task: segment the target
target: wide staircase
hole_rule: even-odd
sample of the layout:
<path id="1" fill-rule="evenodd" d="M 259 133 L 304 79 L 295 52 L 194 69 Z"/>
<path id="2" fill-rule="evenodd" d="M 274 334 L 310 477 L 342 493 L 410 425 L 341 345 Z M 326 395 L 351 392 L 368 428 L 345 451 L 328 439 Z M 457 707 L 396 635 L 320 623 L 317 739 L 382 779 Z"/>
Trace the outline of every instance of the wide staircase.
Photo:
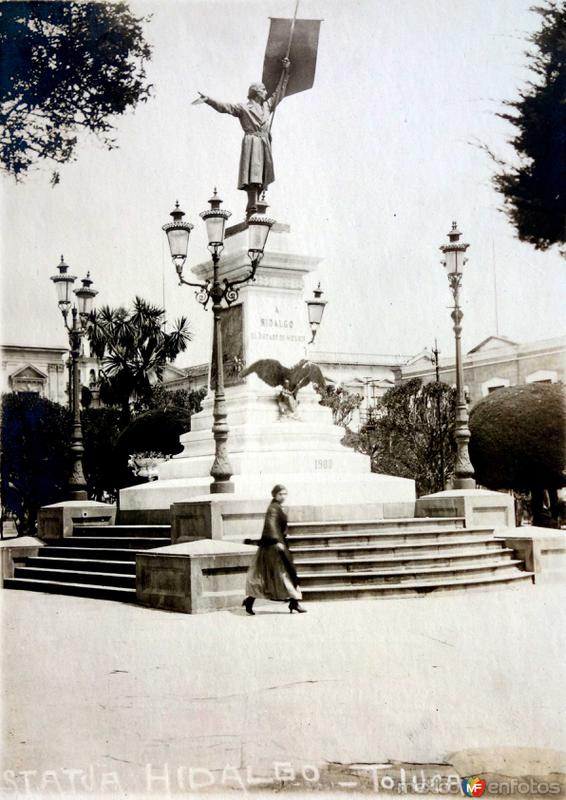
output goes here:
<path id="1" fill-rule="evenodd" d="M 72 537 L 60 539 L 45 545 L 38 556 L 24 558 L 14 569 L 14 577 L 4 580 L 4 587 L 9 588 L 132 602 L 136 601 L 135 583 L 136 579 L 136 552 L 171 544 L 170 525 L 74 525 Z"/>
<path id="2" fill-rule="evenodd" d="M 296 565 L 304 600 L 324 600 L 426 593 L 532 581 L 532 576 L 510 548 L 494 536 L 493 528 L 465 528 L 463 518 L 437 517 L 433 518 L 395 518 L 359 521 L 294 522 L 289 524 L 288 541 Z M 23 558 L 15 568 L 14 577 L 4 580 L 4 587 L 9 588 L 135 602 L 136 552 L 171 544 L 170 525 L 97 525 L 75 524 L 73 536 L 44 545 L 38 556 Z"/>
<path id="3" fill-rule="evenodd" d="M 304 600 L 318 600 L 426 593 L 441 590 L 494 586 L 520 581 L 532 582 L 532 573 L 526 572 L 524 564 L 504 542 L 495 537 L 493 528 L 465 528 L 463 518 L 432 518 L 384 519 L 371 521 L 290 523 L 287 539 L 296 565 Z"/>

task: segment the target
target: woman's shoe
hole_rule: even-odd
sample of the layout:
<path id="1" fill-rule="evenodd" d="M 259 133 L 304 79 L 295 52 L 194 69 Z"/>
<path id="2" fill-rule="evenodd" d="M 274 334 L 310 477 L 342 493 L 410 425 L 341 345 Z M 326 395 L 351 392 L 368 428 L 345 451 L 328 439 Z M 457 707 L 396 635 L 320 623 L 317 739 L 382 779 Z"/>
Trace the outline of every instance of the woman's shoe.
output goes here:
<path id="1" fill-rule="evenodd" d="M 248 597 L 243 600 L 242 606 L 245 607 L 246 613 L 250 615 L 255 615 L 255 612 L 253 610 L 253 606 L 255 598 L 251 597 Z"/>
<path id="2" fill-rule="evenodd" d="M 290 600 L 289 605 L 289 610 L 291 614 L 293 611 L 297 611 L 299 613 L 306 613 L 307 610 L 300 606 L 298 600 L 294 598 Z"/>

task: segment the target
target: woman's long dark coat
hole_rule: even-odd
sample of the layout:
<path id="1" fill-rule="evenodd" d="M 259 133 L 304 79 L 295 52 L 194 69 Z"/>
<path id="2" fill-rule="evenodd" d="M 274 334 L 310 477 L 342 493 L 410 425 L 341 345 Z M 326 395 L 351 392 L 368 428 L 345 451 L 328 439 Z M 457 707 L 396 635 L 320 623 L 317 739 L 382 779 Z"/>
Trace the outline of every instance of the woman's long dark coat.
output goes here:
<path id="1" fill-rule="evenodd" d="M 274 600 L 284 600 L 292 598 L 301 599 L 302 597 L 298 584 L 296 572 L 291 555 L 286 542 L 285 533 L 287 526 L 287 517 L 280 503 L 273 499 L 266 512 L 262 535 L 259 541 L 258 551 L 248 571 L 246 582 L 246 596 L 259 597 Z"/>

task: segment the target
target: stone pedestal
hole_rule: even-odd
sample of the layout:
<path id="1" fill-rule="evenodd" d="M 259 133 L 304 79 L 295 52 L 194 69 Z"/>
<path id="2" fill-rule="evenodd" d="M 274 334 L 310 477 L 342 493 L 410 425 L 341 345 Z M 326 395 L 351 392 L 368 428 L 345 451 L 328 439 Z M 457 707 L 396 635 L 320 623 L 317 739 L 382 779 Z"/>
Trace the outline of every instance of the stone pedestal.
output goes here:
<path id="1" fill-rule="evenodd" d="M 253 282 L 242 287 L 238 301 L 224 312 L 223 327 L 225 378 L 229 429 L 228 449 L 234 472 L 235 495 L 240 498 L 269 498 L 270 489 L 276 483 L 283 483 L 289 488 L 289 503 L 310 504 L 414 501 L 414 482 L 406 479 L 371 474 L 369 458 L 341 445 L 344 429 L 333 424 L 331 410 L 319 404 L 319 396 L 310 385 L 299 393 L 298 419 L 280 416 L 276 400 L 279 390 L 267 385 L 254 374 L 241 379 L 238 371 L 260 359 L 275 359 L 288 368 L 308 356 L 307 343 L 309 334 L 303 282 L 306 275 L 318 265 L 319 259 L 299 253 L 286 226 L 277 226 L 270 235 L 266 252 Z M 159 468 L 159 480 L 123 490 L 120 495 L 120 509 L 126 512 L 168 508 L 171 504 L 209 495 L 211 481 L 209 473 L 214 456 L 214 441 L 211 433 L 213 397 L 210 391 L 201 412 L 192 418 L 192 430 L 181 437 L 184 450 Z M 237 230 L 227 238 L 220 265 L 220 278 L 231 280 L 241 278 L 250 271 L 247 250 L 247 230 Z M 206 263 L 193 268 L 200 280 L 210 279 L 213 265 Z"/>
<path id="2" fill-rule="evenodd" d="M 532 526 L 525 526 L 516 528 L 510 527 L 497 530 L 496 535 L 505 541 L 505 546 L 513 548 L 517 557 L 523 559 L 527 570 L 534 573 L 534 583 L 566 584 L 566 545 L 564 531 Z"/>
<path id="3" fill-rule="evenodd" d="M 202 540 L 172 545 L 138 553 L 136 557 L 136 594 L 138 603 L 155 608 L 186 613 L 199 613 L 242 606 L 242 588 L 246 573 L 256 552 L 255 547 L 237 543 Z"/>
<path id="4" fill-rule="evenodd" d="M 14 569 L 17 561 L 32 556 L 37 556 L 44 545 L 44 543 L 37 538 L 32 536 L 22 536 L 0 541 L 0 585 L 3 585 L 4 579 L 14 577 Z"/>
<path id="5" fill-rule="evenodd" d="M 420 497 L 416 503 L 416 517 L 464 517 L 466 527 L 483 526 L 496 528 L 515 527 L 514 502 L 510 495 L 500 492 L 478 489 L 452 489 Z"/>
<path id="6" fill-rule="evenodd" d="M 71 500 L 44 506 L 38 512 L 38 537 L 42 540 L 47 541 L 72 536 L 74 524 L 85 523 L 93 525 L 113 525 L 116 517 L 116 506 L 95 501 L 83 500 Z"/>

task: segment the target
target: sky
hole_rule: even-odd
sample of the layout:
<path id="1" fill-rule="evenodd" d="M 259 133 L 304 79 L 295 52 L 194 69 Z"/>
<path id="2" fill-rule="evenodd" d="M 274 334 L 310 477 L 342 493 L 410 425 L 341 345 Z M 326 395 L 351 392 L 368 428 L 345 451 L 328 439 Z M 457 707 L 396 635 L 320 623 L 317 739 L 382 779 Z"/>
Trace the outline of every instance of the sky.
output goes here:
<path id="1" fill-rule="evenodd" d="M 271 216 L 289 225 L 298 250 L 323 258 L 319 272 L 307 277 L 307 294 L 320 279 L 328 303 L 316 343 L 319 350 L 345 353 L 414 354 L 437 342 L 443 356 L 452 354 L 451 298 L 439 251 L 454 219 L 470 246 L 462 295 L 464 316 L 463 345 L 466 351 L 496 332 L 520 342 L 565 335 L 566 261 L 555 251 L 540 252 L 518 241 L 491 183 L 494 166 L 479 144 L 484 143 L 503 158 L 514 159 L 507 141 L 513 130 L 496 114 L 528 79 L 525 38 L 540 25 L 538 16 L 529 10 L 532 0 L 409 0 L 300 0 L 299 17 L 323 19 L 314 88 L 286 99 L 277 112 L 273 130 L 276 181 L 268 192 Z M 201 263 L 207 255 L 203 224 L 198 216 L 216 185 L 235 222 L 242 220 L 246 194 L 236 189 L 241 133 L 238 121 L 204 106 L 190 106 L 198 90 L 219 100 L 244 101 L 249 83 L 260 80 L 270 16 L 292 16 L 295 0 L 143 0 L 130 3 L 135 14 L 152 16 L 144 31 L 154 50 L 147 74 L 154 86 L 153 99 L 115 121 L 119 149 L 108 152 L 94 136 L 80 136 L 76 162 L 60 167 L 61 182 L 52 189 L 48 165 L 17 185 L 4 174 L 0 179 L 1 260 L 3 277 L 1 339 L 4 344 L 65 346 L 65 335 L 50 279 L 62 254 L 80 278 L 90 269 L 100 304 L 128 305 L 136 294 L 165 306 L 169 320 L 188 315 L 194 340 L 177 365 L 200 363 L 209 357 L 211 316 L 197 304 L 190 289 L 178 286 L 162 228 L 177 198 L 194 225 L 187 265 Z"/>

